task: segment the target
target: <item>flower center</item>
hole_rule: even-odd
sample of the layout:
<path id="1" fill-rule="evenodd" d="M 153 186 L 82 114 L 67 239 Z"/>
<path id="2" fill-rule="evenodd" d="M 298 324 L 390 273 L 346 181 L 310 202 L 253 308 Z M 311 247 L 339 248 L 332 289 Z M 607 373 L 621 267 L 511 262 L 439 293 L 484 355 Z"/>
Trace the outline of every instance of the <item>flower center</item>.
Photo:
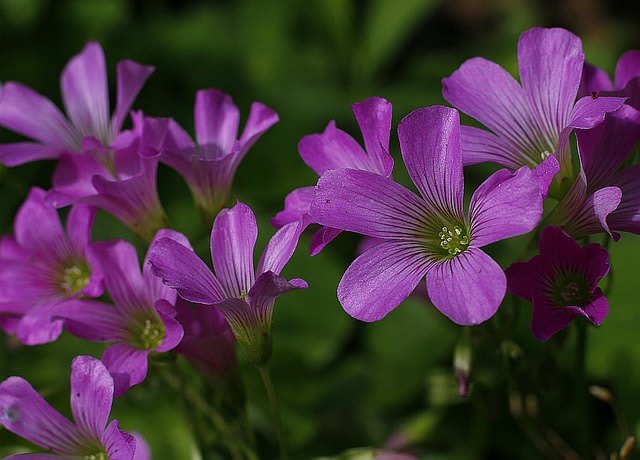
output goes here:
<path id="1" fill-rule="evenodd" d="M 157 348 L 161 344 L 165 337 L 166 333 L 164 323 L 158 318 L 145 318 L 134 325 L 132 332 L 133 339 L 136 345 L 141 349 L 150 350 Z"/>
<path id="2" fill-rule="evenodd" d="M 470 240 L 468 232 L 459 226 L 456 225 L 451 227 L 443 226 L 438 234 L 440 239 L 440 246 L 448 255 L 453 256 L 458 255 L 468 247 Z"/>
<path id="3" fill-rule="evenodd" d="M 103 450 L 99 452 L 85 455 L 81 458 L 84 460 L 109 460 L 108 456 Z"/>
<path id="4" fill-rule="evenodd" d="M 91 273 L 87 264 L 81 261 L 79 261 L 63 268 L 60 278 L 60 283 L 59 285 L 63 292 L 68 295 L 76 294 L 86 287 L 89 282 Z"/>
<path id="5" fill-rule="evenodd" d="M 552 287 L 552 296 L 554 303 L 558 306 L 575 306 L 582 307 L 588 304 L 590 297 L 590 292 L 588 284 L 583 274 L 570 273 L 563 276 L 559 277 Z"/>
<path id="6" fill-rule="evenodd" d="M 544 150 L 540 155 L 542 161 L 546 160 L 552 153 L 550 151 Z"/>

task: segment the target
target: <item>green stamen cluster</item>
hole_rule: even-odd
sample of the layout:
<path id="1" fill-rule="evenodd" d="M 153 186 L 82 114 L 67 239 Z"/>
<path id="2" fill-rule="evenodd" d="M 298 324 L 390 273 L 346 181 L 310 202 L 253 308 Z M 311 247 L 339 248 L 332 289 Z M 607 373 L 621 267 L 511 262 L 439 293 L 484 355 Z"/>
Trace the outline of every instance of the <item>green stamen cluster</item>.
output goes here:
<path id="1" fill-rule="evenodd" d="M 86 287 L 89 282 L 91 273 L 89 268 L 84 262 L 75 262 L 63 268 L 60 279 L 60 287 L 65 294 L 69 295 L 76 294 Z"/>
<path id="2" fill-rule="evenodd" d="M 104 452 L 98 452 L 91 454 L 85 455 L 81 458 L 84 460 L 109 460 L 108 455 Z"/>
<path id="3" fill-rule="evenodd" d="M 166 333 L 164 323 L 158 318 L 146 318 L 138 323 L 134 329 L 132 334 L 137 346 L 142 349 L 149 350 L 157 348 L 163 341 Z"/>
<path id="4" fill-rule="evenodd" d="M 449 255 L 454 256 L 459 254 L 467 248 L 470 242 L 469 235 L 460 227 L 456 225 L 450 230 L 447 226 L 443 226 L 438 234 L 440 238 L 440 247 L 445 250 L 446 250 Z"/>

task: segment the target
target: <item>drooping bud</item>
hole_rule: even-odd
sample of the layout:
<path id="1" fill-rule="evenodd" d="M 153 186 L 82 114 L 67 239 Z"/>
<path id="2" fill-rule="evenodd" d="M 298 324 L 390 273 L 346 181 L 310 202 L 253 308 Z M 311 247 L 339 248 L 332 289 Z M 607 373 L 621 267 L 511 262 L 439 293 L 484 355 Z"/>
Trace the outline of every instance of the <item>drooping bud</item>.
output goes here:
<path id="1" fill-rule="evenodd" d="M 467 327 L 463 333 L 454 350 L 453 362 L 454 372 L 458 385 L 458 391 L 461 397 L 466 397 L 468 394 L 472 363 L 472 351 L 470 341 L 470 334 Z"/>

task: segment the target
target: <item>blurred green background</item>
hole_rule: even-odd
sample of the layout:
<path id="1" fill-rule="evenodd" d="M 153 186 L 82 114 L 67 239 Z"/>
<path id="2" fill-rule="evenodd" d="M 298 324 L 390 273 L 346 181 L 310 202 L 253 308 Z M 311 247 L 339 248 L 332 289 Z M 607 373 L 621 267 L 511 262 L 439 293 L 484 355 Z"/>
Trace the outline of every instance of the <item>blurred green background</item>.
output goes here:
<path id="1" fill-rule="evenodd" d="M 116 62 L 128 58 L 157 67 L 134 106 L 153 116 L 171 116 L 193 133 L 193 101 L 196 90 L 213 86 L 231 94 L 246 119 L 250 103 L 257 99 L 278 111 L 281 121 L 254 146 L 237 172 L 233 196 L 251 205 L 260 219 L 259 251 L 273 232 L 268 219 L 282 207 L 284 196 L 294 188 L 315 183 L 315 175 L 299 158 L 296 144 L 303 135 L 321 131 L 329 120 L 361 139 L 350 110 L 351 103 L 376 94 L 394 103 L 394 125 L 413 108 L 443 103 L 440 81 L 468 58 L 481 55 L 517 72 L 516 46 L 519 33 L 535 25 L 566 27 L 582 37 L 588 60 L 612 72 L 619 55 L 628 48 L 640 48 L 640 11 L 636 1 L 381 0 L 251 1 L 0 0 L 0 81 L 19 80 L 60 104 L 59 74 L 69 58 L 80 51 L 87 40 L 100 40 L 107 58 L 113 99 Z M 474 385 L 467 401 L 457 397 L 451 366 L 454 346 L 464 332 L 417 298 L 409 300 L 379 324 L 361 324 L 347 316 L 336 301 L 335 287 L 355 253 L 357 237 L 346 235 L 316 258 L 309 258 L 307 236 L 284 274 L 307 279 L 311 289 L 279 299 L 274 316 L 275 349 L 272 368 L 294 460 L 336 455 L 355 446 L 404 445 L 424 459 L 514 459 L 567 458 L 586 435 L 604 459 L 622 444 L 626 428 L 634 434 L 640 427 L 640 313 L 637 288 L 640 242 L 629 234 L 611 249 L 615 276 L 610 315 L 600 329 L 590 331 L 588 358 L 589 381 L 611 389 L 623 421 L 621 430 L 610 405 L 590 397 L 587 420 L 578 419 L 572 330 L 543 345 L 533 340 L 528 329 L 530 306 L 507 299 L 497 318 L 470 332 L 474 350 Z M 115 403 L 114 413 L 123 429 L 143 433 L 158 459 L 190 459 L 193 441 L 179 404 L 152 374 L 146 383 Z M 68 414 L 68 379 L 70 359 L 79 353 L 99 356 L 102 347 L 67 336 L 54 344 L 26 349 L 3 337 L 0 353 L 0 379 L 17 374 L 29 379 L 57 408 Z M 53 163 L 39 162 L 0 172 L 0 230 L 10 233 L 13 216 L 32 185 L 49 187 Z M 186 233 L 203 250 L 207 232 L 191 202 L 188 191 L 177 174 L 162 166 L 159 172 L 160 195 L 174 227 Z M 264 393 L 251 367 L 244 373 L 264 458 L 275 458 Z M 491 251 L 504 268 L 512 262 L 528 239 L 523 237 L 492 246 Z M 108 216 L 101 216 L 94 235 L 98 238 L 133 237 Z M 483 166 L 467 169 L 467 190 L 472 190 L 491 170 Z M 0 456 L 26 443 L 0 430 Z M 397 179 L 407 181 L 392 134 Z M 2 129 L 0 143 L 19 139 Z"/>

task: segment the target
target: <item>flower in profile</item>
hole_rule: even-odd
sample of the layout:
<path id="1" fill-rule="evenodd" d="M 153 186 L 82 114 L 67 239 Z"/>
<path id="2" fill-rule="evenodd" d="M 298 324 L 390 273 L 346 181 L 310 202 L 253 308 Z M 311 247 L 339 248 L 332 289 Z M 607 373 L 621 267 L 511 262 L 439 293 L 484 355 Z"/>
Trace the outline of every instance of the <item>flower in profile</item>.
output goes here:
<path id="1" fill-rule="evenodd" d="M 214 305 L 220 309 L 229 323 L 236 339 L 253 363 L 259 366 L 266 364 L 270 358 L 272 349 L 271 331 L 273 307 L 277 297 L 288 292 L 307 287 L 307 283 L 300 279 L 286 280 L 278 275 L 293 254 L 298 242 L 302 226 L 302 222 L 293 222 L 284 226 L 276 232 L 267 245 L 254 271 L 254 248 L 257 236 L 257 223 L 252 210 L 245 204 L 239 202 L 232 208 L 221 211 L 215 219 L 211 235 L 211 254 L 215 275 L 186 243 L 161 237 L 150 248 L 149 262 L 153 271 L 166 285 L 176 289 L 183 299 L 199 304 Z"/>
<path id="2" fill-rule="evenodd" d="M 521 34 L 518 45 L 518 62 L 521 85 L 503 68 L 492 62 L 479 57 L 468 60 L 450 76 L 443 80 L 443 96 L 452 105 L 480 122 L 491 131 L 463 125 L 461 132 L 464 164 L 469 165 L 484 162 L 493 162 L 514 170 L 524 165 L 535 169 L 542 163 L 546 171 L 539 170 L 542 191 L 546 194 L 550 182 L 560 166 L 559 181 L 573 179 L 569 138 L 572 131 L 592 128 L 603 121 L 605 113 L 618 109 L 626 99 L 617 97 L 584 97 L 576 101 L 582 73 L 584 58 L 581 40 L 567 30 L 556 28 L 533 28 Z"/>
<path id="3" fill-rule="evenodd" d="M 581 170 L 575 182 L 547 220 L 550 225 L 559 226 L 576 239 L 590 234 L 606 232 L 618 239 L 617 231 L 640 233 L 640 165 L 625 167 L 627 159 L 640 139 L 640 111 L 626 104 L 615 112 L 606 115 L 605 122 L 590 130 L 577 132 L 577 142 Z"/>
<path id="4" fill-rule="evenodd" d="M 597 326 L 601 324 L 608 312 L 608 302 L 601 289 L 597 287 L 598 283 L 609 271 L 608 252 L 598 244 L 589 244 L 583 247 L 558 227 L 547 227 L 543 230 L 540 240 L 540 254 L 527 261 L 514 263 L 506 271 L 509 292 L 517 296 L 528 300 L 533 303 L 532 330 L 534 336 L 544 342 L 564 328 L 577 317 L 584 317 Z"/>
<path id="5" fill-rule="evenodd" d="M 136 438 L 131 434 L 121 431 L 116 419 L 107 425 L 113 400 L 114 386 L 113 379 L 103 364 L 97 359 L 87 356 L 78 356 L 73 361 L 71 367 L 71 409 L 75 423 L 60 414 L 41 397 L 28 382 L 19 377 L 10 377 L 0 384 L 0 424 L 9 431 L 47 450 L 49 454 L 21 454 L 9 456 L 4 459 L 42 460 L 47 459 L 126 460 L 146 460 L 151 458 L 148 454 L 136 452 Z"/>
<path id="6" fill-rule="evenodd" d="M 136 249 L 126 241 L 119 241 L 96 244 L 96 254 L 104 271 L 105 285 L 114 305 L 95 301 L 82 303 L 69 302 L 56 314 L 65 321 L 65 327 L 70 333 L 90 341 L 112 343 L 103 353 L 102 360 L 114 379 L 116 397 L 121 397 L 131 387 L 145 380 L 148 368 L 148 357 L 151 352 L 166 352 L 176 347 L 183 337 L 183 328 L 176 319 L 175 303 L 177 295 L 175 290 L 166 287 L 150 271 L 145 259 L 144 268 L 141 272 Z M 176 240 L 181 244 L 188 244 L 179 233 L 162 229 L 155 238 Z"/>
<path id="7" fill-rule="evenodd" d="M 36 142 L 22 142 L 0 145 L 0 162 L 8 166 L 14 166 L 41 159 L 57 159 L 64 153 L 88 153 L 108 165 L 109 159 L 85 149 L 85 145 L 99 145 L 107 151 L 126 141 L 121 135 L 121 127 L 134 100 L 154 68 L 126 60 L 119 62 L 117 68 L 117 94 L 116 105 L 113 115 L 109 117 L 109 99 L 106 66 L 103 50 L 98 43 L 89 42 L 81 52 L 69 61 L 61 75 L 62 98 L 68 115 L 68 120 L 51 101 L 20 83 L 8 82 L 0 87 L 0 125 L 34 140 Z"/>
<path id="8" fill-rule="evenodd" d="M 102 271 L 95 257 L 95 244 L 89 243 L 94 212 L 91 208 L 81 205 L 73 206 L 67 218 L 65 233 L 56 209 L 45 201 L 46 192 L 38 188 L 32 188 L 26 200 L 17 213 L 14 225 L 14 235 L 0 238 L 0 327 L 8 333 L 15 334 L 20 342 L 31 346 L 54 341 L 61 335 L 63 322 L 55 318 L 56 312 L 70 302 L 82 305 L 88 302 L 87 297 L 99 297 L 102 293 Z"/>
<path id="9" fill-rule="evenodd" d="M 146 117 L 140 112 L 132 112 L 133 130 L 122 133 L 118 147 L 105 147 L 94 140 L 86 139 L 83 144 L 86 155 L 70 154 L 62 154 L 53 178 L 53 187 L 46 198 L 58 208 L 74 203 L 85 203 L 102 209 L 115 216 L 145 241 L 150 241 L 158 230 L 166 226 L 166 215 L 158 197 L 156 177 L 160 145 L 166 134 L 168 120 Z"/>
<path id="10" fill-rule="evenodd" d="M 184 336 L 174 352 L 184 355 L 190 363 L 211 381 L 218 390 L 232 401 L 238 402 L 238 408 L 244 404 L 244 398 L 236 354 L 234 336 L 228 323 L 221 311 L 214 307 L 191 303 L 179 297 L 176 304 L 177 315 L 176 320 L 183 326 Z"/>
<path id="11" fill-rule="evenodd" d="M 389 179 L 371 172 L 351 169 L 332 170 L 325 172 L 318 182 L 311 210 L 312 218 L 320 224 L 385 240 L 367 250 L 354 261 L 344 274 L 338 288 L 338 297 L 343 307 L 351 316 L 364 321 L 378 321 L 408 297 L 425 275 L 429 298 L 442 313 L 458 324 L 468 325 L 482 323 L 496 312 L 505 294 L 506 280 L 501 267 L 479 248 L 494 242 L 531 231 L 538 223 L 542 214 L 542 199 L 535 176 L 529 168 L 523 167 L 514 172 L 503 169 L 490 176 L 473 194 L 468 215 L 463 213 L 463 174 L 459 116 L 456 110 L 439 106 L 416 110 L 403 119 L 398 128 L 401 152 L 410 176 L 421 193 L 421 197 Z"/>
<path id="12" fill-rule="evenodd" d="M 588 63 L 584 65 L 578 97 L 593 96 L 621 96 L 628 97 L 626 104 L 640 110 L 640 50 L 629 50 L 622 55 L 617 62 L 613 82 L 605 71 Z"/>
<path id="13" fill-rule="evenodd" d="M 278 121 L 278 115 L 264 104 L 257 102 L 252 103 L 250 114 L 241 135 L 238 139 L 239 111 L 231 97 L 213 88 L 197 91 L 194 109 L 196 140 L 195 145 L 187 133 L 173 119 L 169 123 L 169 129 L 160 160 L 173 168 L 181 174 L 192 192 L 196 204 L 208 222 L 212 221 L 228 199 L 234 175 L 240 163 L 248 151 L 263 134 Z"/>
<path id="14" fill-rule="evenodd" d="M 392 118 L 392 105 L 385 99 L 378 97 L 372 97 L 364 101 L 353 104 L 352 110 L 362 133 L 365 149 L 360 146 L 350 135 L 336 127 L 335 120 L 329 123 L 323 133 L 308 135 L 302 138 L 298 145 L 300 155 L 307 165 L 320 176 L 329 169 L 349 168 L 369 171 L 389 178 L 393 169 L 393 160 L 389 153 L 389 142 Z M 314 195 L 314 187 L 310 186 L 293 190 L 285 199 L 285 208 L 272 219 L 272 224 L 277 228 L 304 218 L 306 224 L 311 224 L 310 208 Z M 311 255 L 316 255 L 342 231 L 322 226 L 313 236 L 311 242 Z"/>

